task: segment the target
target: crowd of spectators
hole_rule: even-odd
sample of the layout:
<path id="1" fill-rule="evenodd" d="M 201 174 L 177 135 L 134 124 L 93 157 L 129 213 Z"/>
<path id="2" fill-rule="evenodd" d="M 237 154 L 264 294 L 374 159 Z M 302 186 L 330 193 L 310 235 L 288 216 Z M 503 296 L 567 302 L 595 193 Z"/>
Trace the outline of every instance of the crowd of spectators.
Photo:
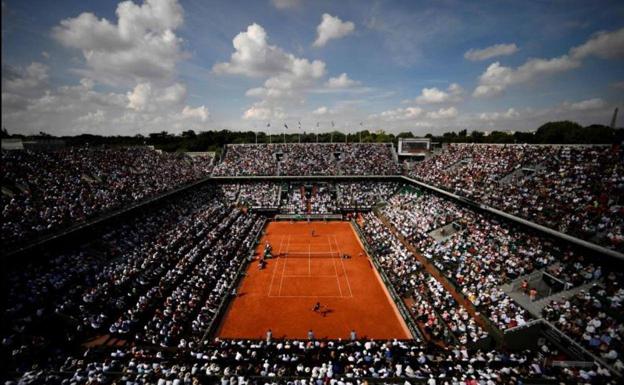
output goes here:
<path id="1" fill-rule="evenodd" d="M 281 154 L 281 161 L 279 165 L 279 169 L 280 175 L 335 175 L 339 174 L 339 168 L 337 160 L 337 151 L 341 151 L 334 145 L 306 143 L 307 144 L 280 144 L 275 146 L 275 151 Z"/>
<path id="2" fill-rule="evenodd" d="M 170 154 L 143 147 L 111 149 L 80 147 L 73 147 L 54 151 L 34 151 L 26 150 L 2 151 L 2 189 L 1 200 L 3 216 L 1 238 L 4 244 L 21 242 L 91 219 L 104 213 L 148 198 L 210 175 L 213 161 L 211 157 L 190 157 L 180 154 Z"/>
<path id="3" fill-rule="evenodd" d="M 525 324 L 530 315 L 501 289 L 501 285 L 540 269 L 556 264 L 557 268 L 550 269 L 556 278 L 563 280 L 570 279 L 566 284 L 567 288 L 577 286 L 587 281 L 569 273 L 575 267 L 581 275 L 586 271 L 594 271 L 591 264 L 587 264 L 584 257 L 536 235 L 467 208 L 451 201 L 416 190 L 395 195 L 383 209 L 382 213 L 405 239 L 409 242 L 437 267 L 475 306 L 483 311 L 497 328 L 504 330 Z M 442 238 L 432 237 L 432 231 L 452 224 L 452 229 Z"/>
<path id="4" fill-rule="evenodd" d="M 366 213 L 363 218 L 362 230 L 377 259 L 392 283 L 398 295 L 411 303 L 411 313 L 424 334 L 445 344 L 466 346 L 488 336 L 487 332 L 482 329 L 461 305 L 457 303 L 449 292 L 433 277 L 423 268 L 416 258 L 390 231 L 373 213 Z"/>
<path id="5" fill-rule="evenodd" d="M 39 365 L 55 360 L 64 346 L 106 334 L 131 343 L 154 345 L 169 348 L 189 340 L 200 341 L 244 260 L 248 257 L 251 245 L 263 222 L 261 217 L 228 207 L 215 197 L 214 189 L 210 187 L 192 193 L 158 210 L 144 214 L 131 223 L 107 230 L 93 242 L 83 245 L 73 252 L 47 256 L 42 262 L 33 263 L 31 267 L 10 273 L 8 300 L 2 323 L 12 327 L 3 332 L 2 359 L 5 364 L 19 370 L 35 362 Z"/>
<path id="6" fill-rule="evenodd" d="M 603 275 L 601 266 L 594 263 L 584 263 L 576 258 L 576 256 L 568 250 L 563 253 L 558 261 L 547 267 L 545 271 L 549 274 L 564 282 L 565 284 L 564 288 L 570 288 L 579 286 L 600 279 Z"/>
<path id="7" fill-rule="evenodd" d="M 553 301 L 542 310 L 543 317 L 551 322 L 563 332 L 578 342 L 587 349 L 600 357 L 620 371 L 624 370 L 624 362 L 621 357 L 624 350 L 624 316 L 622 312 L 622 303 L 624 299 L 624 287 L 622 287 L 624 276 L 623 272 L 610 272 L 601 283 L 597 283 L 587 290 L 580 291 L 571 298 Z"/>
<path id="8" fill-rule="evenodd" d="M 131 384 L 181 384 L 219 383 L 225 385 L 285 384 L 296 385 L 328 384 L 337 385 L 365 385 L 372 380 L 386 384 L 424 383 L 431 384 L 479 384 L 522 383 L 526 381 L 558 381 L 568 384 L 615 384 L 616 381 L 606 369 L 598 365 L 580 369 L 554 366 L 549 363 L 564 356 L 552 345 L 545 343 L 533 349 L 513 353 L 499 350 L 472 351 L 460 346 L 446 348 L 426 347 L 414 341 L 277 341 L 221 340 L 215 339 L 193 349 L 155 350 L 135 348 L 126 350 L 92 351 L 80 357 L 68 357 L 56 373 L 36 369 L 22 376 L 22 382 L 34 384 L 60 383 L 69 385 L 126 383 Z"/>
<path id="9" fill-rule="evenodd" d="M 291 214 L 307 214 L 308 210 L 307 199 L 305 195 L 305 191 L 303 186 L 295 184 L 289 184 L 287 188 L 286 194 L 282 199 L 280 209 L 282 213 Z"/>
<path id="10" fill-rule="evenodd" d="M 288 185 L 287 193 L 284 196 L 281 203 L 280 212 L 287 214 L 331 214 L 337 211 L 337 205 L 335 195 L 335 190 L 332 184 L 325 183 L 313 184 L 308 186 L 296 183 L 292 183 Z"/>
<path id="11" fill-rule="evenodd" d="M 391 145 L 382 143 L 376 144 L 363 144 L 356 143 L 341 145 L 338 149 L 341 154 L 340 166 L 342 174 L 347 175 L 397 175 L 401 173 L 400 167 L 394 159 Z"/>
<path id="12" fill-rule="evenodd" d="M 254 207 L 273 208 L 279 206 L 280 196 L 280 186 L 278 183 L 270 182 L 258 182 L 254 183 L 245 183 L 241 185 L 238 200 L 239 204 Z"/>
<path id="13" fill-rule="evenodd" d="M 219 189 L 224 200 L 233 205 L 241 205 L 254 208 L 281 208 L 284 213 L 303 214 L 308 213 L 308 203 L 310 207 L 309 212 L 319 214 L 336 212 L 338 208 L 356 210 L 368 210 L 376 204 L 387 200 L 400 189 L 401 184 L 397 182 L 358 181 L 315 184 L 312 193 L 308 196 L 300 183 L 282 184 L 280 189 L 280 184 L 276 182 L 242 182 L 238 183 L 228 182 L 219 184 Z M 280 197 L 282 189 L 286 190 L 285 198 L 280 203 Z"/>
<path id="14" fill-rule="evenodd" d="M 620 251 L 624 250 L 624 158 L 622 148 L 605 146 L 504 145 L 450 144 L 441 152 L 418 164 L 410 172 L 410 176 L 485 204 L 558 230 Z"/>
<path id="15" fill-rule="evenodd" d="M 214 168 L 214 174 L 221 176 L 253 176 L 280 175 L 295 176 L 316 175 L 320 176 L 329 175 L 398 175 L 402 172 L 394 157 L 391 145 L 384 143 L 292 143 L 288 144 L 257 144 L 227 145 L 223 160 Z"/>
<path id="16" fill-rule="evenodd" d="M 335 213 L 337 210 L 335 195 L 335 190 L 327 184 L 320 185 L 315 185 L 312 192 L 311 196 L 309 200 L 310 204 L 310 213 L 319 214 L 328 214 Z"/>
<path id="17" fill-rule="evenodd" d="M 401 185 L 397 182 L 358 181 L 358 182 L 336 182 L 338 201 L 338 206 L 351 209 L 367 209 L 382 201 L 389 199 L 392 195 L 398 191 Z"/>
<path id="18" fill-rule="evenodd" d="M 241 176 L 254 175 L 258 176 L 269 175 L 277 175 L 277 162 L 274 152 L 274 147 L 270 145 L 260 145 L 242 144 L 240 145 L 229 145 L 225 146 L 225 152 L 220 162 L 216 164 L 213 171 L 214 175 L 229 176 Z"/>
<path id="19" fill-rule="evenodd" d="M 219 183 L 217 188 L 218 188 L 221 199 L 229 204 L 234 205 L 237 203 L 239 190 L 240 190 L 240 183 Z"/>
<path id="20" fill-rule="evenodd" d="M 430 383 L 516 383 L 532 379 L 577 383 L 617 383 L 603 367 L 568 368 L 551 365 L 552 360 L 567 358 L 546 342 L 529 351 L 478 350 L 474 343 L 489 336 L 480 324 L 422 264 L 403 242 L 407 241 L 438 269 L 497 328 L 504 331 L 524 324 L 530 316 L 501 289 L 501 285 L 542 268 L 570 288 L 596 281 L 592 288 L 569 299 L 554 301 L 543 310 L 543 317 L 618 370 L 624 370 L 621 358 L 624 325 L 621 311 L 623 274 L 606 270 L 572 250 L 514 226 L 442 198 L 392 182 L 291 183 L 280 208 L 294 214 L 334 213 L 339 207 L 368 207 L 387 200 L 378 214 L 366 213 L 359 222 L 365 239 L 390 282 L 425 335 L 436 341 L 316 341 L 276 341 L 212 340 L 204 338 L 226 300 L 264 222 L 264 217 L 235 206 L 268 207 L 279 205 L 281 185 L 273 182 L 244 182 L 204 186 L 104 230 L 86 242 L 44 254 L 28 265 L 17 264 L 5 273 L 7 293 L 3 319 L 1 358 L 7 373 L 21 384 L 191 384 L 220 382 L 224 384 L 284 383 L 301 384 L 363 384 L 369 377 L 390 383 L 414 380 Z M 3 152 L 3 206 L 4 210 L 3 239 L 12 240 L 23 228 L 27 237 L 77 222 L 207 176 L 212 168 L 211 160 L 166 154 L 143 148 L 124 149 L 69 149 L 56 152 Z M 561 182 L 543 189 L 565 193 L 569 205 L 576 191 L 569 180 L 581 180 L 589 195 L 594 194 L 592 172 L 608 172 L 606 198 L 597 200 L 591 215 L 574 217 L 587 225 L 602 209 L 614 210 L 621 202 L 612 195 L 622 188 L 621 164 L 605 170 L 611 155 L 599 148 L 562 150 L 551 147 L 520 153 L 514 148 L 488 146 L 468 154 L 444 153 L 433 164 L 434 174 L 445 183 L 461 183 L 462 193 L 488 201 L 482 186 L 527 185 L 529 178 L 544 178 L 557 166 Z M 396 174 L 391 148 L 380 144 L 230 145 L 216 175 L 259 175 Z M 620 219 L 617 215 L 600 231 L 617 234 L 611 227 Z M 471 175 L 469 179 L 449 174 L 461 168 Z M 531 167 L 531 177 L 517 166 Z"/>
<path id="21" fill-rule="evenodd" d="M 280 201 L 280 184 L 273 182 L 242 182 L 240 183 L 225 183 L 219 184 L 219 188 L 224 199 L 231 204 L 257 208 L 278 208 Z"/>

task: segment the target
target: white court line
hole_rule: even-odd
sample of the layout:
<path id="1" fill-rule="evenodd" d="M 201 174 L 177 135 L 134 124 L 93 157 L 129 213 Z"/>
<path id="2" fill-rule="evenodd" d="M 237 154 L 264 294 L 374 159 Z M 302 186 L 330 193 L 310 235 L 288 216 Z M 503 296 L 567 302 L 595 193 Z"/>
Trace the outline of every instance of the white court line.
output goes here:
<path id="1" fill-rule="evenodd" d="M 326 295 L 321 295 L 305 296 L 301 296 L 283 295 L 272 295 L 268 297 L 277 298 L 349 298 L 347 297 L 336 296 Z"/>
<path id="2" fill-rule="evenodd" d="M 309 255 L 307 254 L 314 255 L 325 255 L 330 254 L 334 252 L 336 252 L 331 249 L 329 250 L 317 251 L 313 252 L 309 251 L 308 252 L 304 251 L 294 251 L 290 252 L 291 255 L 295 255 L 295 254 L 299 256 L 304 255 Z M 293 244 L 290 245 L 294 246 Z"/>
<path id="3" fill-rule="evenodd" d="M 276 258 L 279 256 L 279 252 L 281 252 L 281 250 L 283 242 L 285 235 L 282 235 L 281 237 L 281 241 L 279 246 L 279 250 L 274 259 L 276 263 L 275 262 L 275 267 L 273 271 L 272 278 L 270 284 L 268 295 L 269 295 L 270 297 L 273 284 L 275 277 L 276 272 L 278 268 L 279 262 L 279 258 Z"/>
<path id="4" fill-rule="evenodd" d="M 336 278 L 336 275 L 316 275 L 312 276 L 306 275 L 286 275 L 283 277 L 288 278 Z"/>
<path id="5" fill-rule="evenodd" d="M 276 256 L 279 256 L 281 252 L 283 244 L 283 242 L 285 235 L 283 235 L 282 234 L 280 243 L 279 248 L 279 250 Z"/>
<path id="6" fill-rule="evenodd" d="M 281 292 L 283 284 L 284 277 L 286 264 L 287 262 L 287 258 L 288 257 L 284 258 L 283 264 L 282 277 L 281 277 L 279 289 L 278 296 L 281 296 Z M 288 253 L 289 249 L 291 234 L 288 235 L 288 240 L 287 244 L 286 253 Z"/>
<path id="7" fill-rule="evenodd" d="M 349 278 L 345 268 L 343 259 L 342 258 L 342 253 L 339 245 L 337 241 L 336 235 L 334 233 L 333 238 L 334 236 L 334 241 L 336 244 L 336 246 L 338 249 L 340 257 L 340 261 L 342 265 L 343 270 L 345 274 L 346 279 L 348 284 L 349 290 L 351 297 L 353 297 L 352 289 L 351 288 Z"/>
<path id="8" fill-rule="evenodd" d="M 308 276 L 311 276 L 311 245 L 309 242 L 308 247 Z"/>
<path id="9" fill-rule="evenodd" d="M 332 262 L 335 272 L 336 280 L 338 288 L 339 288 L 340 296 L 343 297 L 343 295 L 339 279 L 339 277 L 336 265 L 335 260 L 336 259 L 332 258 Z M 329 236 L 327 238 L 328 243 L 330 247 L 330 251 L 332 249 L 331 244 L 331 242 Z"/>

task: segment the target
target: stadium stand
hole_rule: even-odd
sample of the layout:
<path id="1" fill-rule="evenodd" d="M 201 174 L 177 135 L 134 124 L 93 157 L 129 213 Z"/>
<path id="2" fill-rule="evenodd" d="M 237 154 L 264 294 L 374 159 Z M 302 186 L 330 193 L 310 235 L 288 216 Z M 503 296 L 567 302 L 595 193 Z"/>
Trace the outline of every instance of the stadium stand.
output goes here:
<path id="1" fill-rule="evenodd" d="M 400 173 L 400 168 L 393 158 L 391 144 L 383 143 L 366 144 L 354 143 L 310 143 L 300 144 L 292 143 L 290 144 L 259 144 L 227 145 L 223 160 L 214 168 L 214 175 L 221 176 L 271 176 L 275 175 L 296 176 L 358 175 L 396 175 Z"/>
<path id="2" fill-rule="evenodd" d="M 414 178 L 532 221 L 574 236 L 618 250 L 624 250 L 624 211 L 622 198 L 624 194 L 624 165 L 622 149 L 618 147 L 604 146 L 525 145 L 449 144 L 443 151 L 418 164 L 409 174 Z"/>
<path id="3" fill-rule="evenodd" d="M 344 209 L 353 209 L 358 210 L 367 209 L 382 201 L 386 200 L 394 194 L 400 187 L 400 183 L 393 182 L 360 181 L 356 182 L 336 182 L 338 201 L 338 205 Z"/>
<path id="4" fill-rule="evenodd" d="M 127 383 L 156 384 L 230 383 L 237 384 L 294 384 L 301 385 L 313 383 L 349 384 L 382 383 L 386 384 L 421 383 L 518 383 L 521 379 L 529 382 L 560 381 L 567 383 L 607 383 L 613 380 L 608 371 L 599 365 L 578 370 L 544 364 L 562 356 L 553 345 L 544 344 L 538 349 L 511 353 L 496 350 L 470 352 L 463 347 L 440 351 L 405 341 L 358 341 L 352 342 L 330 341 L 293 341 L 280 342 L 249 341 L 214 341 L 199 348 L 168 351 L 135 348 L 130 351 L 116 350 L 109 352 L 90 351 L 86 356 L 68 358 L 59 372 L 51 373 L 32 371 L 23 377 L 29 382 L 64 383 L 78 384 L 87 383 L 111 383 L 116 380 Z"/>
<path id="5" fill-rule="evenodd" d="M 608 363 L 616 365 L 621 368 L 621 355 L 624 350 L 623 337 L 621 329 L 624 321 L 621 310 L 624 297 L 624 289 L 621 284 L 624 278 L 624 273 L 612 271 L 605 277 L 604 281 L 597 283 L 587 290 L 582 290 L 572 297 L 564 300 L 554 300 L 542 310 L 544 318 L 554 323 L 559 329 L 579 342 L 588 349 L 600 356 Z"/>
<path id="6" fill-rule="evenodd" d="M 448 344 L 456 343 L 467 345 L 487 336 L 487 334 L 436 280 L 425 271 L 413 254 L 408 251 L 405 247 L 383 224 L 373 213 L 367 213 L 364 218 L 363 231 L 367 238 L 368 244 L 374 245 L 374 250 L 384 269 L 389 276 L 398 293 L 412 304 L 412 316 L 416 318 L 424 334 Z"/>
<path id="7" fill-rule="evenodd" d="M 211 175 L 213 158 L 198 156 L 192 158 L 177 154 L 169 154 L 146 148 L 109 149 L 87 148 L 69 148 L 56 151 L 2 151 L 2 205 L 3 209 L 2 240 L 5 244 L 17 243 L 82 222 L 133 202 L 137 202 Z"/>
<path id="8" fill-rule="evenodd" d="M 335 196 L 336 193 L 334 185 L 329 183 L 316 183 L 310 184 L 290 183 L 287 189 L 282 190 L 286 192 L 282 199 L 281 212 L 285 214 L 329 214 L 337 211 L 337 206 Z"/>
<path id="9" fill-rule="evenodd" d="M 6 300 L 2 320 L 2 379 L 8 384 L 148 384 L 169 385 L 207 383 L 238 384 L 315 384 L 414 383 L 443 384 L 547 383 L 610 384 L 621 383 L 624 324 L 621 312 L 623 274 L 612 262 L 478 209 L 413 186 L 404 179 L 383 179 L 400 172 L 388 144 L 304 144 L 227 145 L 221 163 L 214 165 L 214 177 L 122 222 L 97 229 L 89 237 L 12 262 L 5 273 Z M 236 285 L 254 254 L 253 250 L 270 214 L 259 209 L 295 215 L 347 212 L 373 259 L 395 299 L 401 302 L 425 339 L 375 340 L 345 336 L 343 340 L 285 339 L 269 336 L 265 339 L 234 340 L 213 338 L 213 331 L 229 301 L 237 296 Z M 537 222 L 620 249 L 622 171 L 621 154 L 607 147 L 453 145 L 409 171 L 412 177 Z M 21 151 L 3 152 L 3 240 L 14 242 L 65 227 L 206 177 L 213 169 L 212 159 L 167 154 L 144 148 L 118 149 L 75 148 L 43 152 Z M 514 333 L 527 329 L 541 321 L 578 345 L 580 352 L 542 332 L 527 332 L 519 349 L 509 344 Z M 336 175 L 345 175 L 339 181 L 327 178 L 285 178 Z M 226 178 L 243 176 L 280 178 Z"/>
<path id="10" fill-rule="evenodd" d="M 449 201 L 416 190 L 395 195 L 380 212 L 405 239 L 413 245 L 460 289 L 469 301 L 482 311 L 498 329 L 503 330 L 524 325 L 530 315 L 503 291 L 501 286 L 510 281 L 529 274 L 536 270 L 552 267 L 550 271 L 560 280 L 564 280 L 567 289 L 598 280 L 602 273 L 594 274 L 595 266 L 586 262 L 584 256 L 541 237 Z M 447 229 L 442 238 L 435 238 L 434 229 Z M 586 276 L 582 275 L 584 271 L 593 272 Z"/>
<path id="11" fill-rule="evenodd" d="M 218 186 L 223 197 L 228 203 L 255 208 L 278 208 L 280 201 L 280 184 L 273 182 L 241 182 L 237 183 L 223 183 Z"/>
<path id="12" fill-rule="evenodd" d="M 177 345 L 183 336 L 199 341 L 203 336 L 206 323 L 212 319 L 217 306 L 233 279 L 237 266 L 242 263 L 262 222 L 258 216 L 231 209 L 214 199 L 214 191 L 211 189 L 190 193 L 182 200 L 153 213 L 144 215 L 131 224 L 112 229 L 104 234 L 101 240 L 84 246 L 77 251 L 61 254 L 10 277 L 10 294 L 3 320 L 11 320 L 13 328 L 4 338 L 3 352 L 9 355 L 4 358 L 18 367 L 40 359 L 39 364 L 55 358 L 48 349 L 51 344 L 106 334 L 123 340 L 166 347 Z M 48 325 L 60 327 L 50 336 Z"/>

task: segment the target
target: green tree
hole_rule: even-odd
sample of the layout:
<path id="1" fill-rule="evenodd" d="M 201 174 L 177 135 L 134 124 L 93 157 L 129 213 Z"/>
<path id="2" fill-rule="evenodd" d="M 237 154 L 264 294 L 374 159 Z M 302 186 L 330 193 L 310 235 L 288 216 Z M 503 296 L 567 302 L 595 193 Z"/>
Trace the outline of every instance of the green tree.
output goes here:
<path id="1" fill-rule="evenodd" d="M 483 132 L 475 130 L 476 131 L 472 131 L 470 137 L 471 141 L 475 143 L 479 143 L 483 142 L 484 134 Z"/>

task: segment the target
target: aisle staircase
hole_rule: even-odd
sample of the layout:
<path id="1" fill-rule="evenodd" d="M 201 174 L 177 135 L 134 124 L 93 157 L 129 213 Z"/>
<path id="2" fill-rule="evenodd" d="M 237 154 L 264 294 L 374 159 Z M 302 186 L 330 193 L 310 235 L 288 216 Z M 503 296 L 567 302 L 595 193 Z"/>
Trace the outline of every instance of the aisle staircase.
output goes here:
<path id="1" fill-rule="evenodd" d="M 523 280 L 527 280 L 532 288 L 538 284 L 545 269 L 541 269 L 524 276 L 519 277 L 510 283 L 500 286 L 499 288 L 509 295 L 512 299 L 530 313 L 534 317 L 537 319 L 541 318 L 542 309 L 547 305 L 553 301 L 558 301 L 572 297 L 582 290 L 588 290 L 594 285 L 600 282 L 601 280 L 594 280 L 585 284 L 566 290 L 560 291 L 550 295 L 543 296 L 535 301 L 531 301 L 528 295 L 519 290 L 520 284 Z"/>

